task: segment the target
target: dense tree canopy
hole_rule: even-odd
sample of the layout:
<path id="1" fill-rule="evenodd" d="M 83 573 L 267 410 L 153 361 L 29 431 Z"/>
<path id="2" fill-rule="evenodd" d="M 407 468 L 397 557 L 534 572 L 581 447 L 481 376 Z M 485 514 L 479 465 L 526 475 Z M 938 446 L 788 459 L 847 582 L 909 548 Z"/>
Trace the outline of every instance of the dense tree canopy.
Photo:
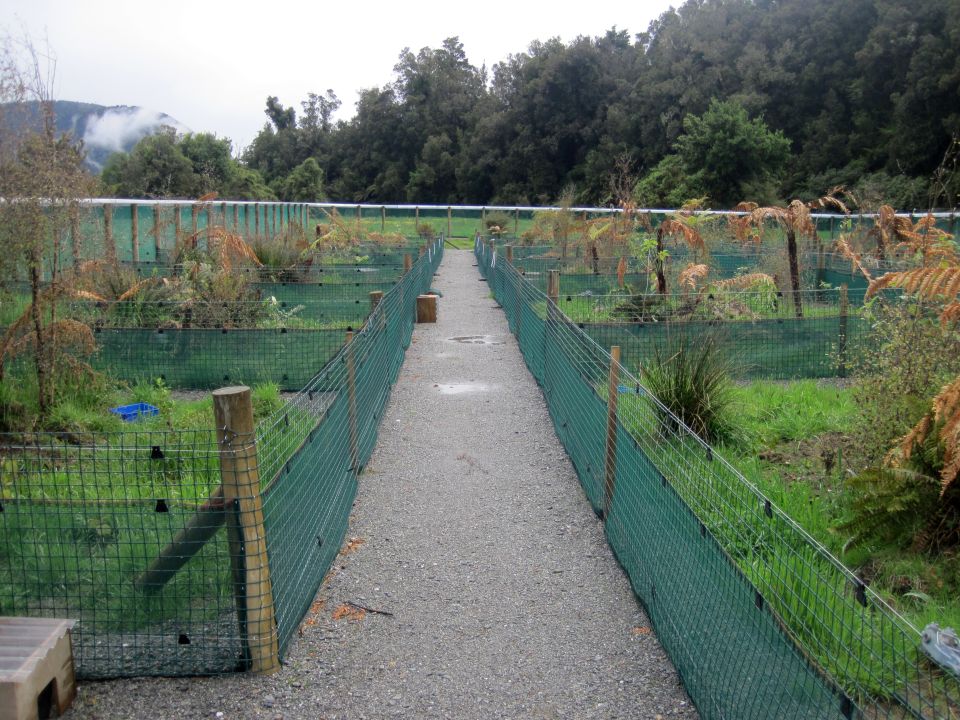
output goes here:
<path id="1" fill-rule="evenodd" d="M 874 203 L 882 199 L 902 207 L 953 206 L 960 181 L 955 176 L 936 197 L 930 197 L 930 178 L 960 130 L 960 1 L 940 0 L 688 0 L 680 8 L 667 11 L 636 37 L 614 27 L 602 37 L 538 41 L 489 70 L 471 65 L 458 38 L 447 38 L 439 48 L 401 51 L 392 84 L 362 91 L 351 119 L 333 122 L 341 102 L 333 92 L 308 95 L 299 114 L 272 97 L 266 100 L 267 122 L 242 159 L 280 198 L 328 197 L 349 202 L 492 203 L 550 203 L 572 185 L 577 203 L 611 203 L 610 178 L 626 157 L 643 190 L 664 201 L 684 194 L 705 195 L 714 207 L 749 199 L 764 200 L 817 196 L 833 185 L 846 184 Z M 184 168 L 170 156 L 169 139 L 153 141 L 168 167 L 165 175 L 157 167 L 129 187 L 159 193 Z M 181 151 L 196 175 L 217 179 L 221 170 L 203 148 L 189 143 Z"/>

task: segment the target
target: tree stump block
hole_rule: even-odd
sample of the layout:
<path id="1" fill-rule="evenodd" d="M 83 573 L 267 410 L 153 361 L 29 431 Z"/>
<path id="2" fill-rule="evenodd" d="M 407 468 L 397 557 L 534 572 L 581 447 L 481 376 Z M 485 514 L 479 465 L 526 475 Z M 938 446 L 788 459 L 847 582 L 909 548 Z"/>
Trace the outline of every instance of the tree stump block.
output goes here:
<path id="1" fill-rule="evenodd" d="M 437 295 L 427 294 L 425 295 L 418 295 L 416 305 L 417 323 L 435 323 L 437 318 Z"/>
<path id="2" fill-rule="evenodd" d="M 76 694 L 71 639 L 72 620 L 42 618 L 0 617 L 0 720 L 36 720 L 50 716 L 50 711 L 55 707 L 58 715 L 62 715 L 70 706 Z"/>

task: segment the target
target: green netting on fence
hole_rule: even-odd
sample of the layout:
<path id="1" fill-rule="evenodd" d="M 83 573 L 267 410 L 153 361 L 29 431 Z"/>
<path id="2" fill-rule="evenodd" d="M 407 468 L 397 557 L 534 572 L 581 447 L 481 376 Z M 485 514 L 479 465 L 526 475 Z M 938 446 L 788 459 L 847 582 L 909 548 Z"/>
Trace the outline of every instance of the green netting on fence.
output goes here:
<path id="1" fill-rule="evenodd" d="M 172 330 L 106 329 L 94 333 L 99 348 L 91 360 L 93 367 L 115 378 L 131 382 L 161 378 L 170 389 L 211 389 L 225 385 L 275 383 L 283 390 L 300 390 L 339 350 L 345 342 L 345 332 L 341 330 L 176 329 Z"/>
<path id="2" fill-rule="evenodd" d="M 342 541 L 361 469 L 374 447 L 380 419 L 412 332 L 416 296 L 427 290 L 443 251 L 438 242 L 384 298 L 350 344 L 331 351 L 304 356 L 302 369 L 278 353 L 271 360 L 278 372 L 313 371 L 301 390 L 278 411 L 260 421 L 254 434 L 238 433 L 228 426 L 209 431 L 50 435 L 0 435 L 0 614 L 77 618 L 72 637 L 76 667 L 80 678 L 209 674 L 256 668 L 259 658 L 285 650 Z M 258 472 L 260 493 L 242 487 L 239 476 L 250 479 L 249 469 Z M 262 499 L 265 547 L 253 507 Z M 269 561 L 272 591 L 255 570 Z M 228 348 L 238 359 L 250 339 Z M 277 625 L 262 621 L 271 606 Z M 184 349 L 184 360 L 197 356 Z"/>
<path id="3" fill-rule="evenodd" d="M 529 367 L 542 386 L 558 436 L 564 444 L 595 510 L 605 519 L 607 536 L 700 712 L 704 718 L 838 717 L 950 718 L 960 710 L 960 684 L 955 676 L 935 666 L 920 650 L 920 634 L 663 407 L 622 367 L 614 384 L 609 381 L 611 357 L 516 271 L 486 248 L 477 247 L 478 263 L 506 314 Z"/>

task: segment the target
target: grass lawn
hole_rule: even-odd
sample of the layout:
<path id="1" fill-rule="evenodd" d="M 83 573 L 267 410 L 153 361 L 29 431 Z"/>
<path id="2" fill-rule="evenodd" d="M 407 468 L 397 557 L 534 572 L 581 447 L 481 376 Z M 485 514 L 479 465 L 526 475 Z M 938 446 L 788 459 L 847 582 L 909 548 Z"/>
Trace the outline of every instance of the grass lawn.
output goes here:
<path id="1" fill-rule="evenodd" d="M 903 548 L 864 544 L 847 547 L 850 538 L 836 527 L 849 517 L 850 500 L 844 479 L 872 464 L 869 458 L 859 457 L 851 434 L 859 415 L 852 390 L 828 381 L 805 380 L 786 383 L 757 382 L 737 387 L 737 416 L 741 424 L 742 438 L 720 450 L 746 478 L 856 573 L 918 629 L 935 620 L 943 626 L 960 627 L 960 561 L 954 553 L 935 557 Z"/>

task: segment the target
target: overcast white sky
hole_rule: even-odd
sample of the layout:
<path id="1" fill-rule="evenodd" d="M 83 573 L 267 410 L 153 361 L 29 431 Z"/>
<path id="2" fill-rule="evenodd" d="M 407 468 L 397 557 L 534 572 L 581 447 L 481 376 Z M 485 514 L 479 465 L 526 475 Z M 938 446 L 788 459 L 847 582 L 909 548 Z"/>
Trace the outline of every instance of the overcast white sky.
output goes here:
<path id="1" fill-rule="evenodd" d="M 298 109 L 308 93 L 333 89 L 345 104 L 341 116 L 351 116 L 358 90 L 390 83 L 399 53 L 404 48 L 439 47 L 445 37 L 458 35 L 472 64 L 491 66 L 511 54 L 525 51 L 532 40 L 558 36 L 567 42 L 579 35 L 596 36 L 615 26 L 635 34 L 646 30 L 650 21 L 681 0 L 613 0 L 599 3 L 558 1 L 530 3 L 502 0 L 436 3 L 413 0 L 350 2 L 275 0 L 271 2 L 180 0 L 148 3 L 141 0 L 5 0 L 0 25 L 17 35 L 22 25 L 35 40 L 46 35 L 57 56 L 55 98 L 111 105 L 137 105 L 171 115 L 194 131 L 208 131 L 233 139 L 235 149 L 249 143 L 265 122 L 263 107 L 269 94 Z"/>

